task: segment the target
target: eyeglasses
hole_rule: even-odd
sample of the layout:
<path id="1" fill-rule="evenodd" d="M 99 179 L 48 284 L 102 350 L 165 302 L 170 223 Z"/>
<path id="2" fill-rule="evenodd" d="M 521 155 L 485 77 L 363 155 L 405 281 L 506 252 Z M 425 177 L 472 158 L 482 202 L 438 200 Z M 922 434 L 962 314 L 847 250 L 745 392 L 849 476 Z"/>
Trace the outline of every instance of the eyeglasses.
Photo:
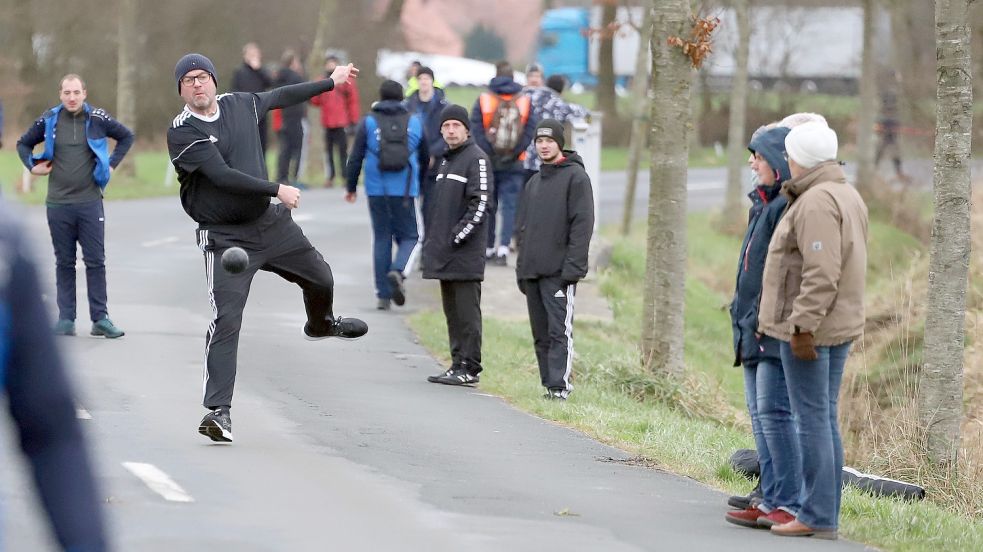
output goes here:
<path id="1" fill-rule="evenodd" d="M 191 76 L 185 76 L 181 78 L 181 83 L 186 86 L 190 86 L 194 85 L 195 81 L 203 85 L 208 83 L 211 79 L 211 74 L 204 72 L 199 74 Z"/>

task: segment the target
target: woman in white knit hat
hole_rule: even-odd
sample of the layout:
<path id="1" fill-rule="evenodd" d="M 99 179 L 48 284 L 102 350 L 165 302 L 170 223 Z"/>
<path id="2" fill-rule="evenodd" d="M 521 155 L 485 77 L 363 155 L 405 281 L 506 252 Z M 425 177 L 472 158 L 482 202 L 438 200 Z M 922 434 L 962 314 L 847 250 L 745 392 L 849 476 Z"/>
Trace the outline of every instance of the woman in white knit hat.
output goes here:
<path id="1" fill-rule="evenodd" d="M 837 400 L 844 367 L 851 343 L 864 333 L 864 286 L 866 269 L 868 222 L 867 209 L 859 194 L 848 182 L 837 159 L 837 134 L 822 122 L 808 122 L 793 128 L 784 141 L 792 178 L 782 186 L 790 204 L 770 243 L 765 266 L 759 315 L 759 332 L 782 341 L 781 352 L 792 411 L 798 420 L 803 485 L 797 519 L 771 528 L 772 533 L 785 536 L 812 536 L 835 539 L 837 535 L 843 453 L 837 422 Z"/>

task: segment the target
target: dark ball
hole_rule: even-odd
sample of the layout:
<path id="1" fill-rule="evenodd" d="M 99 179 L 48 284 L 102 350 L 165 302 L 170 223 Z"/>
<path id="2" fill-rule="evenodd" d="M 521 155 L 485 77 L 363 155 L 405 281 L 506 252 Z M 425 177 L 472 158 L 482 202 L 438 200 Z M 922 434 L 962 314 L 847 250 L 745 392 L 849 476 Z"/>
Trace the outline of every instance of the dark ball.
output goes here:
<path id="1" fill-rule="evenodd" d="M 235 274 L 243 272 L 247 267 L 249 263 L 249 258 L 247 253 L 241 247 L 231 247 L 222 254 L 221 262 L 223 267 L 227 272 Z"/>

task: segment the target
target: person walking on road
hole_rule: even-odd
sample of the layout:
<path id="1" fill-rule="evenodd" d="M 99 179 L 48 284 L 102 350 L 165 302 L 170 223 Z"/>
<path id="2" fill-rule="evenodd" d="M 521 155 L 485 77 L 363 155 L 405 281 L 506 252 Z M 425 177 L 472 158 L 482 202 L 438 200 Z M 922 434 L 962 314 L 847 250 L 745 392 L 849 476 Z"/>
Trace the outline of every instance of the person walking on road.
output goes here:
<path id="1" fill-rule="evenodd" d="M 764 270 L 758 332 L 781 341 L 781 356 L 791 408 L 797 424 L 802 465 L 802 482 L 796 519 L 770 528 L 773 534 L 836 539 L 842 488 L 843 450 L 838 427 L 837 406 L 844 365 L 852 342 L 863 334 L 868 225 L 868 210 L 856 189 L 849 184 L 837 160 L 837 134 L 825 124 L 813 122 L 794 127 L 784 140 L 792 178 L 782 186 L 789 204 L 770 241 Z"/>
<path id="2" fill-rule="evenodd" d="M 418 244 L 418 235 L 415 200 L 419 193 L 421 179 L 426 171 L 429 158 L 421 117 L 410 114 L 402 101 L 404 91 L 399 83 L 388 79 L 380 86 L 380 100 L 373 105 L 372 111 L 358 126 L 347 170 L 347 187 L 346 200 L 352 204 L 356 199 L 356 189 L 363 164 L 365 165 L 365 186 L 373 229 L 374 266 L 377 306 L 378 310 L 389 310 L 391 302 L 403 307 L 406 299 L 404 284 L 406 268 Z M 398 247 L 394 257 L 392 249 L 394 241 Z"/>
<path id="3" fill-rule="evenodd" d="M 470 123 L 466 108 L 451 104 L 442 113 L 441 133 L 449 149 L 441 160 L 432 199 L 432 207 L 426 215 L 422 265 L 424 279 L 439 279 L 443 308 L 447 324 L 452 363 L 445 372 L 427 377 L 430 382 L 451 385 L 469 385 L 478 383 L 481 370 L 482 321 L 480 305 L 485 266 L 484 250 L 489 204 L 493 201 L 494 179 L 489 159 L 469 135 Z"/>
<path id="4" fill-rule="evenodd" d="M 237 366 L 237 349 L 242 316 L 253 277 L 259 269 L 274 273 L 301 287 L 308 320 L 302 331 L 306 339 L 315 340 L 331 337 L 355 339 L 369 331 L 364 321 L 333 316 L 334 284 L 331 269 L 291 217 L 291 211 L 300 205 L 300 189 L 269 181 L 259 139 L 258 120 L 271 109 L 297 105 L 358 75 L 352 64 L 338 67 L 328 79 L 277 88 L 268 92 L 216 94 L 217 76 L 211 60 L 195 52 L 181 58 L 174 68 L 178 91 L 186 105 L 174 119 L 167 135 L 168 148 L 179 179 L 182 207 L 197 224 L 196 238 L 205 260 L 206 281 L 213 317 L 206 334 L 203 404 L 209 411 L 199 424 L 199 432 L 215 441 L 232 442 L 230 410 Z M 224 269 L 219 259 L 231 247 L 240 247 L 248 253 L 248 266 L 235 274 Z M 270 203 L 273 196 L 281 203 Z"/>
<path id="5" fill-rule="evenodd" d="M 6 395 L 8 410 L 18 433 L 21 450 L 28 462 L 43 511 L 58 543 L 59 551 L 102 552 L 109 549 L 100 494 L 97 489 L 85 438 L 76 415 L 76 401 L 61 354 L 49 330 L 49 319 L 42 301 L 36 268 L 24 237 L 24 230 L 12 211 L 0 202 L 0 343 L 0 394 Z"/>
<path id="6" fill-rule="evenodd" d="M 250 42 L 243 46 L 243 62 L 235 71 L 232 78 L 230 90 L 234 92 L 243 92 L 254 93 L 266 91 L 273 86 L 273 79 L 267 71 L 262 67 L 262 53 L 257 44 Z M 268 134 L 268 118 L 265 116 L 260 118 L 258 123 L 262 149 L 264 156 L 267 150 Z"/>
<path id="7" fill-rule="evenodd" d="M 542 385 L 546 390 L 545 399 L 566 400 L 572 391 L 573 333 L 574 304 L 577 282 L 587 275 L 589 246 L 593 234 L 594 210 L 592 187 L 580 156 L 574 151 L 564 150 L 563 124 L 554 119 L 540 121 L 535 130 L 536 152 L 544 165 L 527 183 L 520 198 L 516 220 L 516 235 L 517 247 L 516 274 L 519 290 L 525 295 Z"/>
<path id="8" fill-rule="evenodd" d="M 60 81 L 60 104 L 46 111 L 17 142 L 17 151 L 23 164 L 33 175 L 49 176 L 46 200 L 48 224 L 56 260 L 56 281 L 59 318 L 54 330 L 57 335 L 75 335 L 76 301 L 76 249 L 81 246 L 85 266 L 89 314 L 92 323 L 90 335 L 117 339 L 125 333 L 109 319 L 106 274 L 104 192 L 114 170 L 122 161 L 134 141 L 133 133 L 104 110 L 86 104 L 86 84 L 77 74 L 67 74 Z M 108 139 L 116 140 L 116 145 L 110 155 L 108 148 Z M 34 146 L 43 143 L 43 152 L 33 155 Z"/>
<path id="9" fill-rule="evenodd" d="M 522 162 L 526 149 L 532 140 L 537 121 L 533 117 L 530 98 L 522 93 L 522 86 L 515 82 L 511 66 L 505 61 L 497 63 L 497 76 L 490 81 L 488 91 L 482 93 L 473 105 L 470 118 L 470 127 L 475 141 L 492 161 L 495 185 L 494 203 L 490 206 L 486 247 L 486 257 L 496 265 L 506 266 L 514 229 L 516 204 L 525 176 L 522 166 Z M 496 216 L 500 211 L 501 217 L 497 249 L 495 245 Z"/>
<path id="10" fill-rule="evenodd" d="M 359 90 L 354 81 L 337 86 L 334 90 L 326 92 L 312 98 L 312 104 L 320 107 L 321 123 L 325 133 L 326 163 L 326 178 L 325 187 L 329 188 L 333 187 L 336 177 L 343 177 L 347 166 L 348 146 L 348 130 L 356 125 L 360 119 L 359 96 Z M 329 76 L 339 64 L 339 58 L 334 55 L 327 55 L 325 62 L 325 77 Z M 334 158 L 335 150 L 338 155 L 338 168 L 336 173 Z"/>
<path id="11" fill-rule="evenodd" d="M 304 140 L 304 121 L 307 106 L 303 103 L 288 106 L 281 109 L 281 126 L 278 132 L 279 150 L 277 166 L 277 183 L 286 184 L 296 185 L 301 163 Z M 303 83 L 305 80 L 301 73 L 303 69 L 299 56 L 293 50 L 287 50 L 282 57 L 282 64 L 275 83 L 277 87 L 283 87 Z"/>
<path id="12" fill-rule="evenodd" d="M 780 352 L 780 340 L 758 333 L 759 303 L 762 292 L 762 278 L 769 244 L 788 203 L 787 198 L 780 193 L 782 184 L 790 179 L 784 141 L 790 130 L 785 127 L 763 127 L 754 133 L 748 147 L 752 155 L 751 166 L 758 184 L 748 195 L 751 202 L 748 225 L 740 251 L 734 297 L 730 306 L 735 354 L 734 366 L 743 366 L 746 399 L 760 466 L 760 495 L 756 501 L 725 515 L 725 521 L 750 528 L 766 527 L 791 521 L 797 511 L 801 472 L 796 431 L 790 408 L 784 368 Z"/>

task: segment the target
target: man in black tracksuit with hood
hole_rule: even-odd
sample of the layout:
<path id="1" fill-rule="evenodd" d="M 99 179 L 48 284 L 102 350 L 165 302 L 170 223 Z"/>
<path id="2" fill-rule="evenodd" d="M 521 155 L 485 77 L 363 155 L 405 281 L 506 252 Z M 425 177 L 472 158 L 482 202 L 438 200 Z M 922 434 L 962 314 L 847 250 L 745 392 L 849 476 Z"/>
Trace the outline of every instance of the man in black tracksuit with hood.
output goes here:
<path id="1" fill-rule="evenodd" d="M 585 277 L 588 269 L 588 252 L 594 224 L 594 208 L 591 184 L 579 155 L 573 151 L 564 151 L 563 124 L 556 120 L 548 119 L 540 122 L 535 129 L 535 142 L 537 154 L 543 162 L 539 172 L 527 182 L 520 198 L 516 222 L 518 254 L 516 268 L 519 289 L 526 296 L 536 355 L 543 386 L 548 390 L 544 398 L 565 400 L 573 389 L 570 382 L 573 354 L 573 320 L 576 283 Z"/>
<path id="2" fill-rule="evenodd" d="M 484 250 L 488 229 L 486 221 L 493 198 L 494 183 L 490 161 L 469 135 L 470 125 L 467 111 L 459 105 L 450 105 L 442 111 L 440 132 L 449 148 L 440 162 L 429 208 L 426 213 L 422 265 L 424 278 L 440 280 L 441 297 L 448 328 L 452 365 L 445 373 L 428 377 L 429 382 L 453 385 L 477 384 L 481 370 L 481 335 L 482 328 L 480 300 L 485 264 Z"/>

